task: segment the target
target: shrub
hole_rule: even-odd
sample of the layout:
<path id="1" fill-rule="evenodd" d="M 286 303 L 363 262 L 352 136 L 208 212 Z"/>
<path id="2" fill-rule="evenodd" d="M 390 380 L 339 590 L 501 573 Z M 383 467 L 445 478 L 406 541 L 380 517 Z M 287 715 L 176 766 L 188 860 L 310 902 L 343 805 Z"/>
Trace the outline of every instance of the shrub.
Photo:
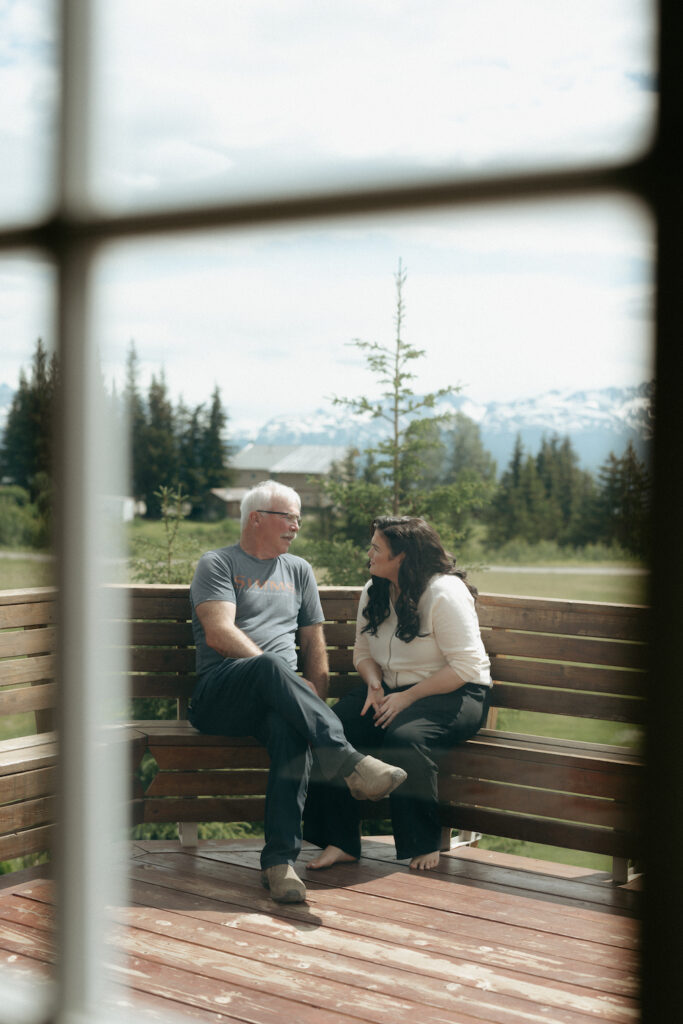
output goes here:
<path id="1" fill-rule="evenodd" d="M 47 531 L 44 521 L 35 505 L 31 503 L 28 491 L 18 486 L 0 487 L 0 545 L 15 548 L 30 547 L 44 547 L 47 542 Z"/>

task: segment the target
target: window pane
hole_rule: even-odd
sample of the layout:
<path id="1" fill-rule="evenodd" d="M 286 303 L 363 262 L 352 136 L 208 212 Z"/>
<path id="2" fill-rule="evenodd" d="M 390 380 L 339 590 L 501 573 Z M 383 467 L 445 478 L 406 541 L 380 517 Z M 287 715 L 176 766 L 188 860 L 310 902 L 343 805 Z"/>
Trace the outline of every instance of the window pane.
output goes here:
<path id="1" fill-rule="evenodd" d="M 45 983 L 52 975 L 53 952 L 50 931 L 51 907 L 27 894 L 28 878 L 9 901 L 3 887 L 13 884 L 16 872 L 34 867 L 39 877 L 49 877 L 55 808 L 56 770 L 54 663 L 56 640 L 55 596 L 51 589 L 55 580 L 52 533 L 53 464 L 52 395 L 56 377 L 54 359 L 54 273 L 50 266 L 30 255 L 17 253 L 0 259 L 0 493 L 0 616 L 2 639 L 0 654 L 0 738 L 3 766 L 0 775 L 0 868 L 2 897 L 0 967 L 0 1021 L 37 1019 L 50 993 Z M 37 932 L 21 927 L 26 920 L 36 921 Z"/>
<path id="2" fill-rule="evenodd" d="M 127 350 L 135 343 L 142 389 L 163 372 L 170 393 L 193 405 L 207 400 L 218 385 L 229 408 L 231 434 L 253 440 L 274 417 L 302 418 L 328 406 L 329 394 L 358 395 L 374 388 L 361 356 L 348 344 L 356 338 L 390 343 L 393 332 L 395 273 L 400 258 L 406 270 L 406 336 L 427 354 L 417 365 L 416 389 L 433 390 L 445 381 L 463 385 L 462 397 L 472 404 L 517 402 L 546 392 L 629 387 L 648 381 L 652 373 L 650 342 L 652 243 L 649 222 L 638 205 L 615 199 L 508 205 L 457 213 L 441 208 L 431 215 L 387 216 L 268 231 L 222 233 L 112 246 L 100 261 L 97 298 L 98 344 L 105 355 L 104 374 L 122 392 Z"/>
<path id="3" fill-rule="evenodd" d="M 57 45 L 54 3 L 50 0 L 4 0 L 0 5 L 0 152 L 2 156 L 2 188 L 0 192 L 0 223 L 11 224 L 41 217 L 53 199 L 58 86 L 56 73 Z"/>
<path id="4" fill-rule="evenodd" d="M 93 130 L 95 139 L 93 191 L 99 203 L 112 207 L 214 197 L 232 198 L 435 178 L 516 168 L 609 161 L 635 153 L 649 138 L 655 103 L 653 64 L 654 5 L 646 0 L 517 0 L 428 0 L 335 0 L 334 4 L 311 0 L 282 4 L 276 0 L 190 0 L 104 3 L 98 3 Z"/>
<path id="5" fill-rule="evenodd" d="M 55 352 L 55 268 L 29 254 L 0 258 L 0 328 L 4 341 L 0 363 L 0 738 L 3 750 L 0 777 L 0 850 L 1 900 L 0 984 L 3 989 L 0 1022 L 49 1019 L 42 1004 L 59 995 L 45 983 L 56 973 L 71 998 L 75 992 L 65 979 L 65 963 L 84 980 L 101 968 L 96 929 L 91 922 L 103 918 L 107 897 L 116 887 L 117 842 L 124 833 L 122 820 L 128 808 L 130 763 L 120 736 L 110 725 L 126 716 L 126 677 L 121 665 L 120 591 L 102 587 L 121 564 L 123 473 L 118 470 L 126 450 L 111 421 L 96 355 L 87 340 L 76 350 L 73 302 L 83 294 L 82 279 L 64 293 L 66 311 L 70 309 L 68 351 Z M 56 571 L 55 505 L 62 510 L 61 569 Z M 59 807 L 62 813 L 60 870 L 55 822 Z M 58 922 L 69 935 L 69 949 L 59 945 Z M 69 444 L 68 458 L 62 460 L 53 439 Z M 56 430 L 56 409 L 66 410 L 62 431 Z M 95 808 L 86 806 L 84 791 L 96 794 Z M 58 779 L 63 783 L 68 799 L 57 800 Z M 53 969 L 60 951 L 60 971 Z"/>
<path id="6" fill-rule="evenodd" d="M 48 264 L 30 255 L 17 254 L 0 259 L 0 334 L 3 340 L 0 358 L 0 482 L 19 498 L 16 487 L 27 493 L 27 500 L 41 503 L 42 511 L 34 521 L 29 510 L 11 527 L 9 513 L 4 525 L 0 527 L 0 550 L 40 549 L 38 558 L 35 550 L 24 559 L 4 559 L 3 588 L 51 584 L 53 578 L 49 551 L 51 539 L 48 519 L 51 503 L 47 489 L 52 470 L 52 454 L 45 443 L 51 432 L 51 397 L 56 375 L 53 361 L 54 343 L 54 271 Z"/>
<path id="7" fill-rule="evenodd" d="M 569 437 L 579 466 L 595 478 L 612 451 L 620 459 L 631 440 L 642 460 L 648 456 L 653 368 L 651 328 L 652 241 L 649 220 L 638 206 L 616 198 L 495 207 L 485 210 L 352 219 L 288 229 L 234 233 L 113 246 L 102 259 L 97 280 L 96 322 L 105 378 L 120 396 L 126 387 L 126 360 L 134 349 L 139 398 L 149 415 L 165 401 L 163 430 L 168 478 L 138 486 L 130 496 L 151 505 L 158 484 L 172 484 L 187 467 L 173 447 L 171 433 L 177 428 L 179 441 L 193 411 L 208 410 L 216 387 L 228 416 L 227 433 L 235 454 L 250 445 L 329 445 L 341 459 L 350 445 L 363 450 L 377 442 L 382 421 L 352 415 L 347 407 L 332 404 L 332 396 L 379 400 L 388 388 L 370 371 L 354 338 L 391 347 L 395 338 L 396 276 L 400 262 L 405 273 L 403 339 L 425 353 L 410 366 L 416 377 L 408 385 L 420 396 L 449 384 L 461 387 L 453 399 L 443 399 L 438 411 L 465 416 L 496 464 L 498 480 L 508 467 L 519 434 L 526 454 L 535 458 L 544 439 Z M 503 542 L 477 527 L 481 543 L 467 554 L 472 563 L 492 564 L 492 552 Z M 233 486 L 247 486 L 269 474 L 261 466 L 250 480 L 238 455 L 233 454 Z M 598 532 L 571 540 L 574 546 L 600 540 Z M 196 550 L 182 570 L 190 579 Z M 173 428 L 169 404 L 178 415 Z M 147 469 L 152 460 L 138 454 Z M 144 428 L 132 441 L 141 444 Z M 197 501 L 195 515 L 205 514 Z"/>

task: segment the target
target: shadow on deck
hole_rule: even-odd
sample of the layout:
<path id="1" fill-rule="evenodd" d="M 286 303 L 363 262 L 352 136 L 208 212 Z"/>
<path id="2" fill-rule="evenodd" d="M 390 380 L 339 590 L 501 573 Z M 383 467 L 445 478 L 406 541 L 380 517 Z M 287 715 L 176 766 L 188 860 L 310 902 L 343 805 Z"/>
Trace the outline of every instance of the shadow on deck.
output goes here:
<path id="1" fill-rule="evenodd" d="M 438 871 L 420 874 L 395 861 L 392 841 L 380 837 L 364 841 L 363 861 L 317 873 L 304 867 L 314 848 L 306 848 L 297 865 L 309 888 L 306 905 L 275 905 L 260 884 L 258 840 L 204 842 L 195 850 L 182 852 L 177 842 L 137 842 L 131 847 L 129 905 L 115 910 L 112 941 L 124 958 L 119 1006 L 139 1019 L 169 1020 L 175 1013 L 191 1021 L 316 1024 L 444 1024 L 634 1022 L 638 1020 L 639 882 L 616 888 L 607 875 L 467 847 L 442 856 Z M 0 958 L 1 964 L 45 974 L 52 959 L 52 884 L 34 868 L 29 876 L 4 876 L 0 884 Z"/>

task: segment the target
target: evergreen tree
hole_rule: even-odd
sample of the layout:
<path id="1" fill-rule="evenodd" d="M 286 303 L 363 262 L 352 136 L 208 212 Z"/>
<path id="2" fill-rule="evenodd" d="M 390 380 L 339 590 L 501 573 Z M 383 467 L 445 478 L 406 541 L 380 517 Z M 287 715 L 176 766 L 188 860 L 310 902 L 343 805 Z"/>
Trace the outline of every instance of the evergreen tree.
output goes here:
<path id="1" fill-rule="evenodd" d="M 367 576 L 366 552 L 370 522 L 375 516 L 388 513 L 425 516 L 438 529 L 446 545 L 453 547 L 463 539 L 474 509 L 484 500 L 481 480 L 452 483 L 443 479 L 445 448 L 439 427 L 448 418 L 434 413 L 438 399 L 458 389 L 445 387 L 423 396 L 414 395 L 412 363 L 426 353 L 405 342 L 403 335 L 405 312 L 403 296 L 406 274 L 399 260 L 396 284 L 395 340 L 391 346 L 356 340 L 353 344 L 365 354 L 368 368 L 385 390 L 378 400 L 334 398 L 335 404 L 342 404 L 356 414 L 368 414 L 389 424 L 389 435 L 368 448 L 358 457 L 352 452 L 331 478 L 319 484 L 332 503 L 324 517 L 325 535 L 336 539 L 326 541 L 311 552 L 315 564 L 328 569 L 330 583 L 359 583 Z"/>
<path id="2" fill-rule="evenodd" d="M 483 445 L 480 428 L 476 422 L 459 410 L 453 417 L 453 424 L 446 437 L 446 444 L 450 446 L 450 463 L 447 470 L 447 479 L 454 481 L 461 479 L 463 474 L 474 474 L 490 486 L 495 484 L 497 472 L 497 465 L 491 454 Z"/>
<path id="3" fill-rule="evenodd" d="M 521 503 L 520 485 L 525 454 L 521 437 L 518 433 L 509 465 L 502 475 L 487 515 L 488 531 L 488 541 L 494 546 L 500 546 L 516 535 L 523 517 Z"/>
<path id="4" fill-rule="evenodd" d="M 179 482 L 194 509 L 199 507 L 206 489 L 206 476 L 202 463 L 203 422 L 204 408 L 202 403 L 193 410 L 188 409 L 181 400 L 178 405 L 176 415 L 176 422 L 178 430 L 179 472 Z"/>
<path id="5" fill-rule="evenodd" d="M 147 507 L 147 518 L 160 518 L 162 509 L 158 493 L 161 487 L 172 487 L 177 483 L 179 474 L 179 465 L 175 415 L 168 391 L 163 369 L 159 376 L 153 375 L 149 386 L 147 404 L 147 418 L 140 445 L 145 455 L 145 462 L 141 469 L 142 495 Z"/>
<path id="6" fill-rule="evenodd" d="M 1 475 L 23 489 L 28 491 L 28 483 L 34 471 L 35 455 L 31 426 L 30 403 L 30 385 L 22 368 L 19 378 L 19 386 L 13 397 L 6 423 L 0 457 Z"/>
<path id="7" fill-rule="evenodd" d="M 365 353 L 368 367 L 386 389 L 379 400 L 372 401 L 365 397 L 355 399 L 334 397 L 334 404 L 344 405 L 356 414 L 369 414 L 376 419 L 384 419 L 390 426 L 389 436 L 368 449 L 376 458 L 377 469 L 383 473 L 389 492 L 390 510 L 397 515 L 406 496 L 419 453 L 432 444 L 419 436 L 421 430 L 417 413 L 434 408 L 439 398 L 457 391 L 456 387 L 448 386 L 420 397 L 413 394 L 411 382 L 416 377 L 410 370 L 410 365 L 425 354 L 424 350 L 418 349 L 406 342 L 403 337 L 405 310 L 403 291 L 407 275 L 400 262 L 395 276 L 396 286 L 395 339 L 392 347 L 356 339 L 352 344 Z"/>
<path id="8" fill-rule="evenodd" d="M 539 540 L 552 538 L 557 527 L 557 520 L 553 504 L 545 490 L 543 481 L 538 472 L 536 460 L 529 454 L 522 465 L 519 484 L 518 519 L 516 535 L 529 543 L 533 543 Z"/>
<path id="9" fill-rule="evenodd" d="M 54 405 L 58 379 L 58 371 L 55 355 L 50 359 L 43 343 L 39 337 L 32 360 L 30 380 L 21 370 L 18 389 L 11 404 L 4 432 L 2 450 L 0 454 L 1 475 L 29 492 L 32 501 L 36 501 L 49 485 L 52 475 L 52 446 Z"/>
<path id="10" fill-rule="evenodd" d="M 631 441 L 622 457 L 618 459 L 612 451 L 598 472 L 597 493 L 594 504 L 594 524 L 598 538 L 608 544 L 616 543 L 636 556 L 647 555 L 649 544 L 649 523 L 651 503 L 651 479 L 645 464 L 639 459 Z"/>
<path id="11" fill-rule="evenodd" d="M 361 477 L 365 482 L 376 484 L 380 483 L 381 475 L 376 462 L 373 451 L 369 450 L 365 454 L 362 468 Z"/>
<path id="12" fill-rule="evenodd" d="M 208 414 L 203 403 L 191 411 L 180 402 L 176 414 L 178 441 L 179 480 L 192 507 L 192 516 L 197 517 L 202 515 L 206 493 L 214 488 L 228 486 L 231 478 L 228 461 L 231 450 L 224 437 L 227 416 L 221 402 L 219 389 L 215 387 Z"/>
<path id="13" fill-rule="evenodd" d="M 162 488 L 182 488 L 185 497 L 192 506 L 194 516 L 201 514 L 206 493 L 211 488 L 227 486 L 230 482 L 229 459 L 231 450 L 225 439 L 227 415 L 222 405 L 219 388 L 214 388 L 208 410 L 204 402 L 190 410 L 180 399 L 175 409 L 170 399 L 163 369 L 159 375 L 153 375 L 145 400 L 142 395 L 138 381 L 138 359 L 135 346 L 132 342 L 127 356 L 125 398 L 130 435 L 132 489 L 135 496 L 146 503 L 148 518 L 159 518 L 162 512 L 159 495 Z"/>
<path id="14" fill-rule="evenodd" d="M 127 352 L 125 389 L 120 400 L 114 389 L 108 394 L 102 378 L 97 385 L 101 392 L 97 399 L 109 415 L 116 436 L 126 423 L 129 442 L 131 486 L 134 496 L 145 501 L 148 516 L 158 518 L 162 512 L 159 495 L 163 489 L 182 487 L 191 496 L 194 509 L 200 509 L 207 489 L 228 485 L 230 448 L 224 437 L 227 415 L 221 405 L 219 388 L 214 389 L 208 411 L 201 405 L 191 412 L 180 401 L 175 412 L 169 396 L 164 373 L 152 377 L 146 400 L 142 395 L 139 383 L 139 364 L 135 345 L 132 341 Z M 52 420 L 59 377 L 56 357 L 49 358 L 42 340 L 38 340 L 32 360 L 30 377 L 22 370 L 9 413 L 0 449 L 0 474 L 28 492 L 44 521 L 37 533 L 47 536 L 52 503 Z"/>
<path id="15" fill-rule="evenodd" d="M 446 447 L 442 438 L 438 418 L 414 419 L 406 428 L 399 462 L 400 484 L 400 493 L 407 498 L 410 492 L 427 490 L 445 483 L 445 468 Z"/>
<path id="16" fill-rule="evenodd" d="M 212 395 L 208 418 L 203 432 L 201 444 L 201 461 L 205 476 L 205 489 L 226 486 L 229 481 L 229 472 L 227 468 L 228 459 L 231 451 L 224 438 L 227 421 L 227 416 L 223 408 L 218 387 L 216 386 Z"/>
<path id="17" fill-rule="evenodd" d="M 131 484 L 134 496 L 141 500 L 145 494 L 147 454 L 145 446 L 146 440 L 147 420 L 144 403 L 138 384 L 139 363 L 135 345 L 132 341 L 127 354 L 126 371 L 126 383 L 124 393 L 124 403 L 128 426 L 129 439 Z"/>
<path id="18" fill-rule="evenodd" d="M 537 456 L 525 455 L 521 439 L 518 435 L 509 466 L 502 476 L 488 515 L 490 542 L 497 546 L 518 537 L 532 544 L 540 540 L 554 540 L 561 546 L 582 544 L 591 541 L 590 512 L 594 487 L 592 475 L 579 469 L 577 456 L 568 437 L 561 439 L 556 435 L 542 439 Z"/>

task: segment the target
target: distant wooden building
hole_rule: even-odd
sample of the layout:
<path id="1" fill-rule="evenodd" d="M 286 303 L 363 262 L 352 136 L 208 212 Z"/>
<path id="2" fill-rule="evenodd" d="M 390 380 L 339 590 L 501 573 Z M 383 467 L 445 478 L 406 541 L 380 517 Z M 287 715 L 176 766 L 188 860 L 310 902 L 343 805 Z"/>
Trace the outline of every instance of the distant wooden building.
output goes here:
<path id="1" fill-rule="evenodd" d="M 239 519 L 240 515 L 240 505 L 247 488 L 228 487 L 212 489 L 204 502 L 203 519 L 210 521 L 215 521 L 226 517 Z"/>
<path id="2" fill-rule="evenodd" d="M 217 488 L 212 490 L 207 505 L 207 518 L 217 518 L 224 516 L 238 519 L 240 502 L 247 490 L 263 480 L 272 479 L 295 489 L 301 497 L 303 510 L 325 507 L 330 503 L 317 489 L 316 480 L 327 476 L 333 464 L 343 461 L 347 451 L 347 446 L 321 445 L 262 445 L 250 443 L 232 457 L 230 465 L 234 484 L 228 488 Z"/>

